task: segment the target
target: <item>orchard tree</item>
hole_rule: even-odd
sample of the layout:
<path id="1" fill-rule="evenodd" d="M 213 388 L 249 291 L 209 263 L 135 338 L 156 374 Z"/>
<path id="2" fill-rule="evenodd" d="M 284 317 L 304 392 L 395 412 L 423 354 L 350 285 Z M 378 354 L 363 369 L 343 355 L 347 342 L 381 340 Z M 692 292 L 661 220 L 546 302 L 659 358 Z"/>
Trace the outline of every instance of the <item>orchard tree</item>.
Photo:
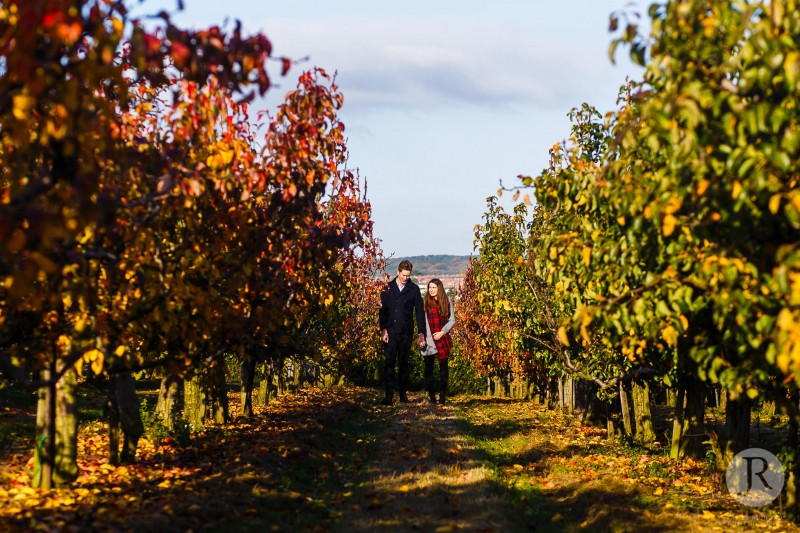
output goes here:
<path id="1" fill-rule="evenodd" d="M 574 332 L 582 334 L 581 326 L 595 325 L 607 334 L 610 343 L 634 361 L 663 368 L 665 381 L 678 385 L 687 400 L 686 415 L 697 422 L 691 433 L 701 433 L 704 382 L 719 382 L 729 393 L 727 454 L 746 447 L 750 401 L 762 393 L 777 400 L 791 418 L 790 449 L 795 450 L 798 416 L 796 348 L 798 195 L 795 164 L 800 146 L 795 103 L 800 63 L 797 45 L 800 29 L 795 2 L 680 1 L 651 6 L 652 31 L 649 37 L 640 36 L 635 25 L 629 24 L 616 44 L 630 44 L 632 56 L 646 66 L 643 83 L 610 119 L 608 127 L 614 142 L 597 166 L 587 169 L 573 164 L 560 174 L 540 177 L 536 195 L 544 205 L 559 209 L 575 226 L 577 235 L 562 234 L 551 239 L 555 256 L 564 258 L 558 272 L 585 286 L 585 300 L 575 311 Z M 679 437 L 673 447 L 673 456 L 699 451 Z"/>
<path id="2" fill-rule="evenodd" d="M 107 250 L 87 246 L 114 225 L 122 204 L 137 202 L 138 196 L 122 197 L 115 188 L 103 186 L 111 176 L 128 178 L 130 172 L 150 183 L 172 165 L 169 153 L 163 153 L 160 166 L 143 168 L 139 158 L 146 148 L 124 132 L 123 117 L 138 103 L 131 96 L 148 88 L 163 88 L 178 96 L 183 86 L 173 83 L 174 76 L 204 86 L 211 76 L 230 92 L 252 82 L 262 94 L 270 87 L 265 62 L 272 50 L 269 41 L 261 35 L 244 39 L 238 26 L 229 37 L 218 28 L 189 32 L 176 27 L 164 12 L 152 31 L 129 17 L 125 2 L 43 0 L 9 1 L 0 6 L 0 56 L 5 60 L 0 82 L 0 174 L 3 190 L 0 208 L 0 267 L 4 275 L 0 299 L 0 336 L 3 348 L 2 362 L 6 372 L 23 377 L 26 371 L 40 373 L 41 397 L 38 420 L 37 456 L 42 467 L 34 482 L 46 489 L 54 481 L 66 482 L 78 475 L 74 463 L 74 417 L 69 422 L 71 372 L 82 360 L 92 365 L 97 373 L 105 370 L 109 352 L 122 357 L 129 348 L 106 336 L 90 337 L 90 322 L 106 320 L 101 314 L 90 316 L 98 302 L 97 281 L 112 283 L 97 262 L 117 259 Z M 56 409 L 59 404 L 65 426 L 56 438 Z M 174 180 L 184 191 L 194 186 L 176 176 Z M 144 198 L 151 191 L 142 187 L 134 192 Z"/>
<path id="3" fill-rule="evenodd" d="M 493 379 L 496 390 L 522 384 L 540 368 L 534 360 L 531 343 L 526 337 L 526 319 L 530 321 L 524 305 L 518 300 L 529 292 L 525 284 L 526 235 L 528 231 L 527 210 L 524 203 L 517 207 L 512 216 L 496 205 L 496 198 L 489 198 L 483 224 L 475 227 L 475 246 L 479 256 L 471 260 L 456 310 L 459 329 L 472 365 L 489 379 Z"/>

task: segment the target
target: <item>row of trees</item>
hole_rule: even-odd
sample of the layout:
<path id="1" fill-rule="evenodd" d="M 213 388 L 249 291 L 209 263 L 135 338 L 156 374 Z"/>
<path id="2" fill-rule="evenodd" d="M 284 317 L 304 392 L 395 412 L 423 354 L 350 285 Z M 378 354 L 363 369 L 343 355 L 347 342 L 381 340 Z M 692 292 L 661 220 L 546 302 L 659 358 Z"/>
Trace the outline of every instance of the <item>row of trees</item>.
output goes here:
<path id="1" fill-rule="evenodd" d="M 224 379 L 226 355 L 242 362 L 244 414 L 252 414 L 253 374 L 258 362 L 279 370 L 286 358 L 301 353 L 324 357 L 333 366 L 363 353 L 363 342 L 343 353 L 341 337 L 365 331 L 361 310 L 376 310 L 377 290 L 372 273 L 383 265 L 379 242 L 373 237 L 371 211 L 362 180 L 348 170 L 344 128 L 336 113 L 344 100 L 333 80 L 319 69 L 303 73 L 274 116 L 250 117 L 249 102 L 271 86 L 266 68 L 272 46 L 265 36 L 243 37 L 238 24 L 228 35 L 217 27 L 199 31 L 181 30 L 162 12 L 149 25 L 130 17 L 124 1 L 11 0 L 0 5 L 0 273 L 0 366 L 4 374 L 39 390 L 34 485 L 47 488 L 76 478 L 76 382 L 85 373 L 107 377 L 112 461 L 133 460 L 143 430 L 132 372 L 155 368 L 163 378 L 160 410 L 168 427 L 184 415 L 194 423 L 228 418 Z M 302 352 L 310 333 L 316 333 L 317 350 Z M 292 62 L 277 57 L 284 75 Z M 352 294 L 353 285 L 368 289 Z"/>
<path id="2" fill-rule="evenodd" d="M 460 323 L 471 325 L 466 335 L 480 365 L 503 376 L 537 378 L 541 389 L 561 375 L 576 377 L 605 393 L 620 389 L 624 408 L 626 383 L 667 385 L 676 396 L 672 457 L 699 453 L 704 436 L 703 419 L 704 399 L 709 386 L 717 383 L 727 394 L 727 429 L 719 463 L 747 446 L 752 402 L 758 398 L 774 401 L 789 418 L 789 437 L 782 458 L 788 472 L 789 507 L 794 506 L 798 438 L 800 366 L 800 187 L 800 118 L 797 107 L 800 73 L 800 18 L 794 0 L 739 2 L 715 0 L 680 0 L 650 6 L 650 35 L 641 35 L 634 16 L 612 15 L 612 31 L 624 24 L 610 51 L 627 44 L 633 58 L 645 67 L 642 81 L 622 88 L 618 109 L 603 117 L 587 104 L 572 111 L 573 127 L 571 139 L 551 149 L 551 166 L 536 177 L 522 177 L 522 188 L 533 188 L 537 205 L 529 216 L 524 204 L 511 216 L 490 203 L 485 223 L 477 228 L 476 245 L 481 255 L 469 271 Z M 639 414 L 643 440 L 650 440 L 645 400 Z"/>

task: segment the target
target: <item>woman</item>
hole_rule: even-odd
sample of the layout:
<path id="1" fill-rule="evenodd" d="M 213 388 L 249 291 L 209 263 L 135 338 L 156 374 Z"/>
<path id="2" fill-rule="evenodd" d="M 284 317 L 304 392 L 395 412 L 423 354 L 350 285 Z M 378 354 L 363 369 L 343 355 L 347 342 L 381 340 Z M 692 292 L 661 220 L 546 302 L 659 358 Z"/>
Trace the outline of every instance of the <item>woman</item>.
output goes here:
<path id="1" fill-rule="evenodd" d="M 449 332 L 455 324 L 453 308 L 451 304 L 440 279 L 434 278 L 428 284 L 427 291 L 424 297 L 424 306 L 426 317 L 426 347 L 422 349 L 425 363 L 425 379 L 430 401 L 436 403 L 433 373 L 434 359 L 439 359 L 440 374 L 439 403 L 445 405 L 448 379 L 448 359 L 452 344 Z"/>

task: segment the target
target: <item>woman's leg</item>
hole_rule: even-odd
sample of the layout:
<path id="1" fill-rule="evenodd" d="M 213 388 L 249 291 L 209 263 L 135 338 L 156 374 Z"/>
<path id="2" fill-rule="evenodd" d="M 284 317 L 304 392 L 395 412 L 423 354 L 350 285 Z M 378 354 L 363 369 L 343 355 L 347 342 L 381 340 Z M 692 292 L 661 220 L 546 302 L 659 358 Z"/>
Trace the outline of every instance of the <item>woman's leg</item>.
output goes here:
<path id="1" fill-rule="evenodd" d="M 435 402 L 435 395 L 433 369 L 434 364 L 435 356 L 424 356 L 424 377 L 430 401 Z"/>
<path id="2" fill-rule="evenodd" d="M 448 358 L 439 359 L 440 373 L 440 389 L 439 404 L 445 404 L 447 392 L 448 382 L 449 377 Z"/>

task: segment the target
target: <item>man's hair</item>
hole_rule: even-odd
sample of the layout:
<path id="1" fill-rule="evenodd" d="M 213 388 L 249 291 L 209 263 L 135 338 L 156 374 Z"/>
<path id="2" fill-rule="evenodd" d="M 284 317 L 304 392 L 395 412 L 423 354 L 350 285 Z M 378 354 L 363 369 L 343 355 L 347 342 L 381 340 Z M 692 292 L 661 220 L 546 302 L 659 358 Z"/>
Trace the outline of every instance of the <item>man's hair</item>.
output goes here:
<path id="1" fill-rule="evenodd" d="M 399 263 L 398 268 L 398 272 L 405 270 L 412 271 L 413 267 L 412 263 L 408 260 L 403 260 Z"/>

